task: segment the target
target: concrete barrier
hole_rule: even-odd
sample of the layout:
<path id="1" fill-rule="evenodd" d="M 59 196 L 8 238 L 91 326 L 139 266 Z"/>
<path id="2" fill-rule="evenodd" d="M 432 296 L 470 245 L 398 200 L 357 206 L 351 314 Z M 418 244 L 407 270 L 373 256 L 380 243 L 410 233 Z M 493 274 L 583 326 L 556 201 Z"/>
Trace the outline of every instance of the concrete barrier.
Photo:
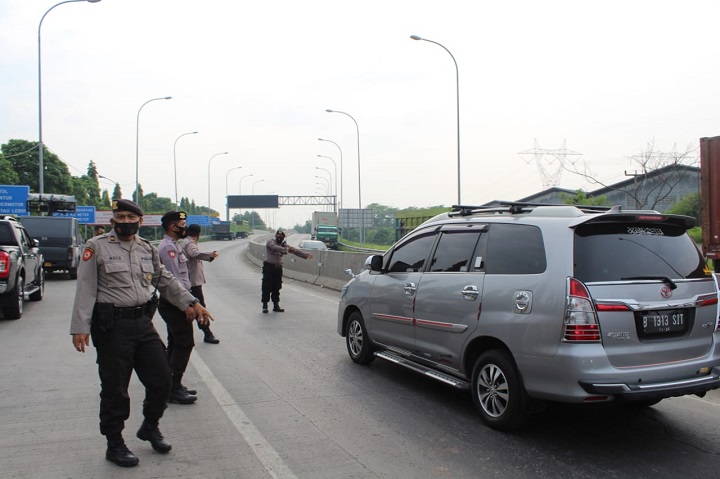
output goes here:
<path id="1" fill-rule="evenodd" d="M 329 251 L 312 251 L 314 258 L 306 260 L 291 254 L 286 255 L 283 262 L 283 272 L 284 276 L 297 280 L 314 284 L 339 291 L 350 278 L 344 271 L 349 268 L 356 274 L 360 272 L 369 254 L 348 252 Z M 253 235 L 248 245 L 247 256 L 250 261 L 261 267 L 264 260 L 265 250 L 265 244 L 270 235 L 258 236 Z"/>

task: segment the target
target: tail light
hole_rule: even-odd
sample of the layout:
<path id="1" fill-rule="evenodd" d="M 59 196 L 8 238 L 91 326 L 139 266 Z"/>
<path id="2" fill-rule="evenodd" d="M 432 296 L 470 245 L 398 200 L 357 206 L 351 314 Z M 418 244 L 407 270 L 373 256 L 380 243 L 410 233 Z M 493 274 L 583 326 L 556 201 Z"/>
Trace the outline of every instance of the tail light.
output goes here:
<path id="1" fill-rule="evenodd" d="M 581 282 L 573 278 L 568 278 L 568 293 L 565 312 L 564 323 L 563 340 L 570 342 L 599 342 L 601 338 L 597 314 L 587 289 Z"/>
<path id="2" fill-rule="evenodd" d="M 5 279 L 9 276 L 11 263 L 9 253 L 2 251 L 0 251 L 0 278 Z"/>
<path id="3" fill-rule="evenodd" d="M 74 256 L 74 249 L 71 247 L 70 246 L 67 250 L 67 259 L 71 261 L 73 260 Z"/>

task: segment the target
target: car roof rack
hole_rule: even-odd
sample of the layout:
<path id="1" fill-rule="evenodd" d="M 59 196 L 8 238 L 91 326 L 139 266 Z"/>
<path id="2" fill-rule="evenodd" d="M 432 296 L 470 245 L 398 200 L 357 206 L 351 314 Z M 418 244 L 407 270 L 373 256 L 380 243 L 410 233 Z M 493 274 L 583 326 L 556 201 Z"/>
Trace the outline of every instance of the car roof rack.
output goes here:
<path id="1" fill-rule="evenodd" d="M 549 206 L 556 207 L 574 207 L 586 213 L 595 212 L 611 212 L 616 213 L 620 211 L 620 207 L 617 205 L 612 207 L 606 206 L 567 204 L 532 203 L 530 202 L 521 202 L 499 201 L 496 204 L 483 206 L 459 205 L 452 205 L 452 211 L 447 215 L 451 217 L 456 216 L 468 216 L 477 213 L 505 213 L 514 214 L 527 213 L 538 207 L 545 207 Z"/>

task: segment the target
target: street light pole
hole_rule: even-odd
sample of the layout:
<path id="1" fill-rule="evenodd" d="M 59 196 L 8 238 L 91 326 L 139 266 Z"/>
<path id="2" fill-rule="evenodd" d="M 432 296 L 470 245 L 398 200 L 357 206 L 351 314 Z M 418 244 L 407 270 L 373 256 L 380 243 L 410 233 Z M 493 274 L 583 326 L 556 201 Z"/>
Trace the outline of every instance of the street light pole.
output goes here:
<path id="1" fill-rule="evenodd" d="M 242 180 L 245 178 L 255 176 L 252 174 L 248 174 L 250 175 L 245 175 L 240 178 L 239 183 L 239 193 L 237 194 L 241 195 L 241 188 Z"/>
<path id="2" fill-rule="evenodd" d="M 459 92 L 459 71 L 457 63 L 454 56 L 452 54 L 447 48 L 438 42 L 420 37 L 416 35 L 411 35 L 410 38 L 414 40 L 421 40 L 436 44 L 444 49 L 451 57 L 454 63 L 456 71 L 456 120 L 457 142 L 457 187 L 458 193 L 457 204 L 461 206 L 461 174 L 460 151 L 460 116 L 459 109 L 460 111 Z"/>
<path id="3" fill-rule="evenodd" d="M 136 132 L 135 173 L 135 199 L 136 203 L 142 207 L 141 202 L 139 195 L 139 178 L 138 174 L 139 170 L 139 124 L 140 114 L 144 106 L 151 102 L 161 100 L 168 100 L 173 97 L 168 96 L 166 97 L 160 97 L 151 99 L 142 104 L 137 113 L 136 124 Z"/>
<path id="4" fill-rule="evenodd" d="M 337 197 L 338 193 L 337 184 L 338 179 L 337 176 L 337 165 L 335 161 L 330 157 L 329 156 L 321 155 L 318 154 L 317 156 L 329 159 L 333 163 L 334 167 L 335 177 L 335 197 L 336 195 L 335 207 L 334 209 L 337 214 L 338 204 Z"/>
<path id="5" fill-rule="evenodd" d="M 177 175 L 176 152 L 176 147 L 178 140 L 184 136 L 198 133 L 198 130 L 193 132 L 184 133 L 177 137 L 174 143 L 173 151 L 174 171 L 174 176 L 175 198 L 175 206 L 179 209 L 178 195 L 177 180 Z"/>
<path id="6" fill-rule="evenodd" d="M 326 109 L 326 112 L 335 113 L 339 113 L 347 116 L 355 123 L 357 136 L 357 148 L 358 170 L 358 208 L 360 209 L 361 217 L 360 239 L 361 245 L 364 245 L 364 234 L 365 230 L 364 219 L 364 214 L 362 206 L 361 195 L 361 190 L 360 147 L 360 138 L 359 127 L 357 121 L 349 114 L 345 112 L 328 109 Z"/>
<path id="7" fill-rule="evenodd" d="M 217 156 L 222 155 L 228 154 L 228 152 L 223 152 L 221 153 L 217 153 L 211 156 L 208 161 L 208 214 L 209 218 L 211 216 L 211 212 L 210 203 L 211 202 L 210 195 L 210 167 L 212 159 Z"/>
<path id="8" fill-rule="evenodd" d="M 342 150 L 338 144 L 334 141 L 321 138 L 318 138 L 318 141 L 323 141 L 333 143 L 338 149 L 340 153 L 340 192 L 338 204 L 338 208 L 342 208 L 342 201 L 344 200 L 343 191 L 343 159 Z M 337 187 L 336 190 L 337 192 Z"/>
<path id="9" fill-rule="evenodd" d="M 328 182 L 328 196 L 332 196 L 333 194 L 332 181 L 332 175 L 329 170 L 326 169 L 321 167 L 315 167 L 315 169 L 321 170 L 326 172 L 328 175 L 329 180 L 323 177 L 322 178 L 326 181 Z M 328 211 L 332 210 L 329 207 Z M 315 176 L 319 178 L 321 177 Z M 334 212 L 334 207 L 333 210 Z"/>
<path id="10" fill-rule="evenodd" d="M 38 123 L 39 121 L 38 135 L 39 139 L 38 144 L 38 159 L 39 165 L 38 192 L 41 196 L 44 192 L 44 148 L 42 130 L 42 85 L 41 62 L 41 29 L 44 19 L 51 10 L 60 5 L 68 3 L 74 3 L 84 1 L 91 3 L 96 3 L 102 0 L 65 0 L 54 5 L 47 10 L 41 18 L 38 27 Z"/>
<path id="11" fill-rule="evenodd" d="M 226 221 L 229 221 L 229 202 L 228 197 L 229 193 L 228 188 L 228 181 L 229 173 L 234 170 L 243 168 L 238 166 L 233 168 L 229 169 L 226 174 Z"/>

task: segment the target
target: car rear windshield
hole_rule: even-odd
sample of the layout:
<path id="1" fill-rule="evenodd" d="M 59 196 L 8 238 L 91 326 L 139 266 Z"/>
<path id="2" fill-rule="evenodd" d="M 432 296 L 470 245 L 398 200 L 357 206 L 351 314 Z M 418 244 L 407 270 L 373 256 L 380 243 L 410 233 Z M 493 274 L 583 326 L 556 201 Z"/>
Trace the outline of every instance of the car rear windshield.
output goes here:
<path id="1" fill-rule="evenodd" d="M 704 261 L 697 247 L 682 227 L 664 223 L 596 223 L 581 225 L 576 228 L 574 244 L 574 274 L 577 279 L 586 282 L 616 281 L 633 278 L 662 276 L 674 279 L 706 277 Z"/>
<path id="2" fill-rule="evenodd" d="M 66 246 L 72 243 L 70 229 L 71 221 L 60 220 L 49 218 L 22 218 L 21 222 L 31 237 L 37 239 L 41 242 L 40 246 Z"/>
<path id="3" fill-rule="evenodd" d="M 0 245 L 10 245 L 17 246 L 17 241 L 15 236 L 12 230 L 12 226 L 6 223 L 0 223 Z"/>

